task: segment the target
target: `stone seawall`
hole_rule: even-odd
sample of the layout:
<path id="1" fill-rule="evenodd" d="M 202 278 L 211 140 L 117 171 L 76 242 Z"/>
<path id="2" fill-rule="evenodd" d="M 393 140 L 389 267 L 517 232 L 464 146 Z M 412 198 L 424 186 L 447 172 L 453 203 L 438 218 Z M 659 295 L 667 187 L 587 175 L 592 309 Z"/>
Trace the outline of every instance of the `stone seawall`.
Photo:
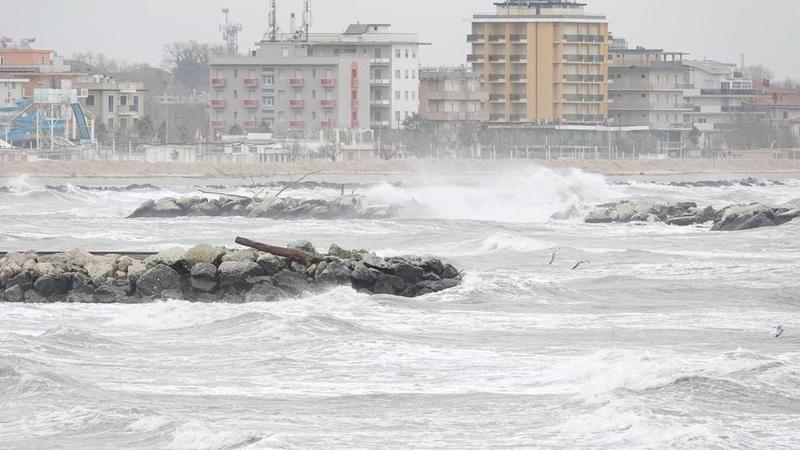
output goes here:
<path id="1" fill-rule="evenodd" d="M 276 256 L 251 249 L 235 250 L 201 244 L 188 250 L 174 248 L 142 259 L 124 255 L 94 255 L 78 250 L 58 254 L 10 253 L 0 259 L 0 300 L 7 302 L 51 303 L 56 302 L 97 303 L 140 303 L 167 298 L 201 302 L 265 302 L 291 298 L 339 286 L 349 286 L 360 292 L 415 297 L 451 288 L 461 284 L 461 271 L 439 259 L 410 256 L 382 258 L 364 250 L 345 250 L 333 244 L 326 255 L 319 255 L 310 243 L 301 240 L 286 247 L 314 256 L 312 265 L 306 260 Z"/>

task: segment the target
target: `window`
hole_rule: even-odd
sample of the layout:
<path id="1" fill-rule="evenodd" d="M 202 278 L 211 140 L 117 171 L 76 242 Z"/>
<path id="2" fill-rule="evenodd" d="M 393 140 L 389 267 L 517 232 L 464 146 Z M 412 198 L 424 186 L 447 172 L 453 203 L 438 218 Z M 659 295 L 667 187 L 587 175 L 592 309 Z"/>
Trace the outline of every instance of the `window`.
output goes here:
<path id="1" fill-rule="evenodd" d="M 274 106 L 275 101 L 274 96 L 267 96 L 263 98 L 264 102 L 264 105 L 269 106 Z"/>
<path id="2" fill-rule="evenodd" d="M 234 99 L 238 99 L 239 98 L 238 91 L 239 90 L 235 90 L 233 91 Z"/>
<path id="3" fill-rule="evenodd" d="M 401 115 L 400 111 L 396 111 L 395 114 L 395 120 L 399 123 L 401 120 Z"/>
<path id="4" fill-rule="evenodd" d="M 395 100 L 401 100 L 401 92 L 398 90 L 399 91 L 395 91 Z"/>
<path id="5" fill-rule="evenodd" d="M 112 129 L 113 131 L 114 127 L 114 120 L 113 118 L 109 118 L 108 121 L 108 128 Z"/>
<path id="6" fill-rule="evenodd" d="M 409 70 L 405 70 L 405 79 L 409 79 L 410 75 L 409 77 Z"/>
<path id="7" fill-rule="evenodd" d="M 133 96 L 132 99 L 132 105 L 130 109 L 133 112 L 139 112 L 139 96 Z"/>
<path id="8" fill-rule="evenodd" d="M 316 79 L 317 77 L 317 73 L 316 69 L 312 69 L 312 79 Z"/>
<path id="9" fill-rule="evenodd" d="M 236 111 L 234 111 L 233 116 L 234 120 L 238 120 L 238 112 Z"/>
<path id="10" fill-rule="evenodd" d="M 395 73 L 395 78 L 398 80 L 402 79 L 401 78 L 401 72 L 398 68 Z"/>
<path id="11" fill-rule="evenodd" d="M 396 58 L 400 58 L 401 56 L 401 51 L 400 49 L 396 49 L 395 52 L 395 56 Z"/>
<path id="12" fill-rule="evenodd" d="M 4 57 L 0 56 L 0 65 L 4 65 Z"/>
<path id="13" fill-rule="evenodd" d="M 86 99 L 86 106 L 95 106 L 95 95 L 88 95 Z"/>
<path id="14" fill-rule="evenodd" d="M 411 91 L 412 99 L 412 100 L 416 100 L 416 91 Z"/>
<path id="15" fill-rule="evenodd" d="M 412 51 L 412 58 L 415 58 L 416 60 L 416 51 Z"/>
<path id="16" fill-rule="evenodd" d="M 409 58 L 409 51 L 407 48 L 405 51 L 405 57 L 408 58 Z"/>
<path id="17" fill-rule="evenodd" d="M 312 111 L 312 120 L 316 120 L 317 119 L 317 115 L 316 111 Z"/>
<path id="18" fill-rule="evenodd" d="M 316 94 L 316 90 L 312 90 L 312 100 L 316 100 L 317 96 Z"/>
<path id="19" fill-rule="evenodd" d="M 113 95 L 109 95 L 107 101 L 108 99 L 108 111 L 110 112 L 114 112 L 114 97 Z"/>
<path id="20" fill-rule="evenodd" d="M 266 86 L 270 86 L 274 85 L 274 76 L 273 74 L 263 75 L 263 84 Z"/>
<path id="21" fill-rule="evenodd" d="M 238 69 L 234 69 L 233 73 L 233 77 L 234 79 L 238 79 Z"/>
<path id="22" fill-rule="evenodd" d="M 416 79 L 416 70 L 412 70 L 412 79 Z"/>
<path id="23" fill-rule="evenodd" d="M 46 58 L 44 56 L 40 56 L 39 59 L 39 65 L 45 65 L 46 63 Z"/>
<path id="24" fill-rule="evenodd" d="M 119 98 L 119 102 L 120 106 L 127 106 L 127 99 L 128 99 L 126 95 L 121 95 Z"/>
<path id="25" fill-rule="evenodd" d="M 405 91 L 405 100 L 409 100 L 409 91 Z"/>

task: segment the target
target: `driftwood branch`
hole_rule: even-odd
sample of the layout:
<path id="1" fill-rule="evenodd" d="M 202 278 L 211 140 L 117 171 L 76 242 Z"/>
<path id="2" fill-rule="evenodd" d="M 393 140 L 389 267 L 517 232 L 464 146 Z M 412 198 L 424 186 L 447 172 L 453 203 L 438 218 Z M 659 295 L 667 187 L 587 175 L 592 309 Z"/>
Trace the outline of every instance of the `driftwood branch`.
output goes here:
<path id="1" fill-rule="evenodd" d="M 306 178 L 312 175 L 313 175 L 317 174 L 321 172 L 321 170 L 316 170 L 318 171 L 311 172 L 306 174 L 300 178 L 295 181 L 292 181 L 288 184 L 275 195 L 275 198 L 278 198 L 283 192 L 297 184 L 301 182 Z"/>
<path id="2" fill-rule="evenodd" d="M 199 190 L 199 192 L 207 194 L 224 196 L 229 197 L 245 199 L 253 199 L 250 197 L 240 195 L 224 193 L 211 191 Z"/>
<path id="3" fill-rule="evenodd" d="M 322 261 L 321 257 L 301 250 L 274 246 L 253 241 L 249 239 L 241 237 L 237 237 L 234 243 L 276 256 L 289 258 L 295 261 L 304 264 L 307 268 Z"/>

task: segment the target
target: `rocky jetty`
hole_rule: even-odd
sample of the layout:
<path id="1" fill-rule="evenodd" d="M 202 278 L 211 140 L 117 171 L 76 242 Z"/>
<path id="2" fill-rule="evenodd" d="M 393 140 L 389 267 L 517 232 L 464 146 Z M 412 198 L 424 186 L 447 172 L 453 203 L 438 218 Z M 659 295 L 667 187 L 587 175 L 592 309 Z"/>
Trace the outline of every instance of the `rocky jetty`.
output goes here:
<path id="1" fill-rule="evenodd" d="M 351 286 L 360 292 L 415 297 L 455 287 L 462 281 L 462 275 L 456 268 L 437 259 L 411 256 L 382 258 L 364 250 L 345 250 L 333 244 L 325 255 L 320 255 L 309 242 L 301 241 L 285 247 L 271 247 L 292 256 L 283 257 L 250 249 L 229 249 L 201 244 L 188 250 L 175 248 L 141 259 L 123 255 L 94 255 L 78 250 L 60 254 L 10 253 L 0 259 L 0 301 L 9 302 L 141 303 L 167 298 L 201 302 L 262 302 L 293 298 L 307 293 L 320 292 L 335 286 Z"/>
<path id="2" fill-rule="evenodd" d="M 234 216 L 238 217 L 284 219 L 382 219 L 396 216 L 401 210 L 414 207 L 414 205 L 369 205 L 359 196 L 343 196 L 331 200 L 319 199 L 273 198 L 234 198 L 230 197 L 210 198 L 193 196 L 195 197 L 169 197 L 145 202 L 131 214 L 128 218 L 168 218 L 192 216 L 223 217 Z"/>
<path id="3" fill-rule="evenodd" d="M 717 210 L 710 206 L 701 209 L 695 202 L 670 203 L 640 200 L 636 201 L 624 201 L 596 206 L 585 218 L 585 223 L 595 223 L 662 222 L 670 225 L 685 226 L 712 223 L 711 231 L 739 231 L 757 228 L 777 226 L 782 225 L 800 217 L 800 209 L 782 208 L 769 207 L 762 204 L 733 205 Z"/>

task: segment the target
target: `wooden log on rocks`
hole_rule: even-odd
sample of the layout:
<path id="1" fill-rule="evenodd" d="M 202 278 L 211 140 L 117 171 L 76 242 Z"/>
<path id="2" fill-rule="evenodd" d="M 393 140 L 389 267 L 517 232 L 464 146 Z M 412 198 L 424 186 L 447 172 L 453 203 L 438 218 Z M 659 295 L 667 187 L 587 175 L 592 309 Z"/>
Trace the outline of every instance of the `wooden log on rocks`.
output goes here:
<path id="1" fill-rule="evenodd" d="M 304 264 L 307 268 L 322 261 L 322 257 L 301 250 L 284 247 L 273 246 L 268 244 L 261 243 L 242 237 L 237 237 L 234 243 L 263 252 L 271 254 L 275 256 L 289 258 L 295 261 Z"/>

